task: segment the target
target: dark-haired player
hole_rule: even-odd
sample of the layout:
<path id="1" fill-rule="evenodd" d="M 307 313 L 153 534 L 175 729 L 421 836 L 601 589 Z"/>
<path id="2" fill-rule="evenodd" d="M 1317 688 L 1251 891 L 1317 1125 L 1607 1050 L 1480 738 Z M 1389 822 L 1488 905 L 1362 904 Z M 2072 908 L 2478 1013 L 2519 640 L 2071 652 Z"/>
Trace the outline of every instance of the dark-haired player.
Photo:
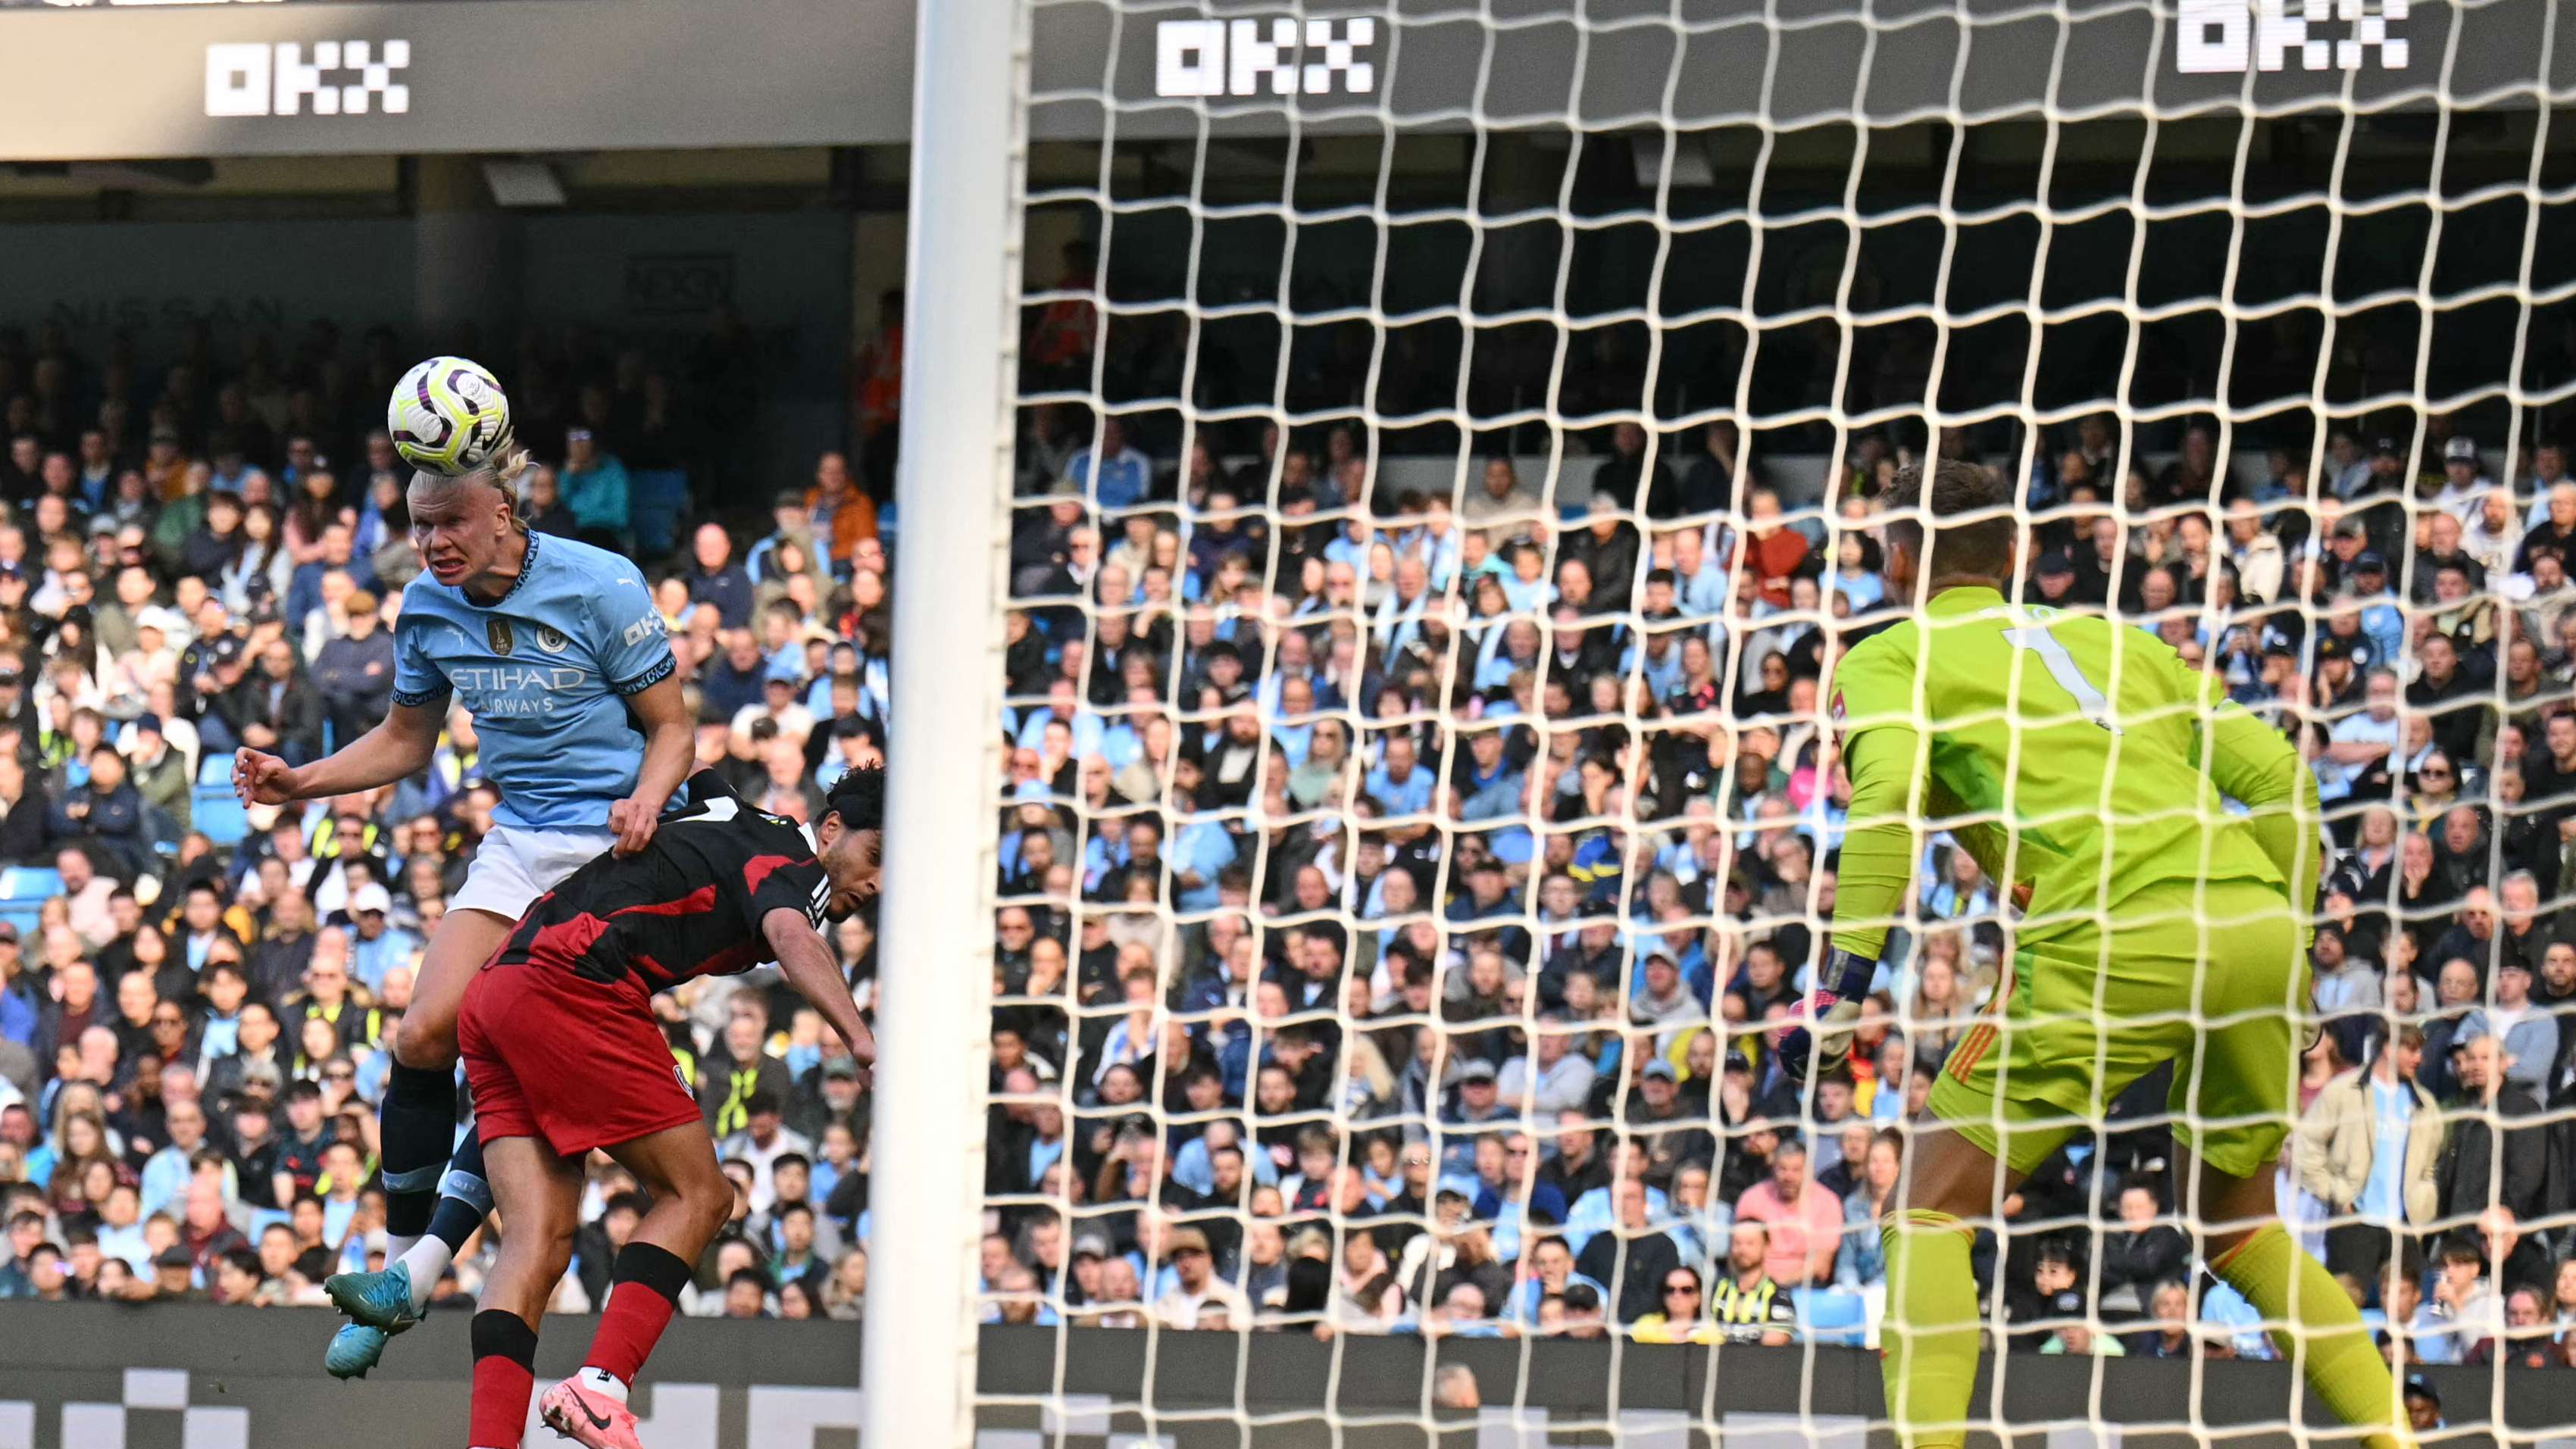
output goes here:
<path id="1" fill-rule="evenodd" d="M 1909 1449 L 1965 1445 L 1982 1314 L 1970 1262 L 1972 1224 L 2141 1075 L 2171 1063 L 2173 1127 L 2211 1270 L 2260 1310 L 2317 1395 L 2376 1449 L 2406 1445 L 2396 1389 L 2351 1300 L 2285 1229 L 2274 1208 L 2273 1167 L 2297 1109 L 2294 1017 L 2309 999 L 2307 950 L 2318 863 L 2315 780 L 2283 735 L 2226 699 L 2223 683 L 2137 627 L 2023 602 L 2021 530 L 2008 485 L 1964 462 L 1900 472 L 1882 532 L 1890 597 L 1910 614 L 1852 649 L 1835 668 L 1829 702 L 1852 787 L 1829 957 L 1801 1025 L 1781 1042 L 1786 1061 L 1832 1070 L 1845 1058 L 1886 931 L 1910 888 L 1922 832 L 1944 828 L 2024 909 L 1995 1008 L 1954 1045 L 1933 1087 L 1884 1236 L 1888 1295 L 1883 1373 L 1897 1439 Z"/>
<path id="2" fill-rule="evenodd" d="M 517 1449 L 522 1440 L 540 1315 L 571 1260 L 589 1151 L 603 1149 L 636 1177 L 652 1204 L 615 1260 L 607 1302 L 583 1370 L 546 1391 L 542 1421 L 590 1449 L 642 1449 L 626 1397 L 706 1248 L 729 1218 L 734 1193 L 650 1006 L 652 994 L 699 976 L 737 973 L 774 957 L 790 983 L 845 1040 L 864 1071 L 875 1046 L 819 928 L 870 901 L 878 891 L 883 774 L 867 768 L 843 776 L 811 830 L 747 806 L 708 773 L 690 781 L 692 806 L 665 818 L 650 843 L 632 856 L 601 855 L 538 900 L 465 992 L 457 1026 L 497 1208 L 509 1227 L 470 1326 L 475 1363 L 470 1442 L 477 1449 Z"/>

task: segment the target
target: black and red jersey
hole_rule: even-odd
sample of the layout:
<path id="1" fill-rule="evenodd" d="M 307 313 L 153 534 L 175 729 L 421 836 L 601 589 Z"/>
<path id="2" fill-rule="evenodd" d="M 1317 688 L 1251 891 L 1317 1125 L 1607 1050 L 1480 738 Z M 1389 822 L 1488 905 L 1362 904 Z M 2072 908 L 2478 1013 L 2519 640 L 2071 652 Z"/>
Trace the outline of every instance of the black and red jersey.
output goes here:
<path id="1" fill-rule="evenodd" d="M 494 965 L 562 965 L 591 980 L 611 981 L 634 975 L 649 995 L 699 976 L 733 974 L 775 958 L 761 930 L 764 917 L 780 907 L 795 910 L 820 929 L 829 903 L 830 884 L 806 828 L 747 805 L 707 773 L 690 781 L 691 804 L 661 820 L 648 847 L 632 856 L 600 855 L 534 902 L 494 959 Z"/>

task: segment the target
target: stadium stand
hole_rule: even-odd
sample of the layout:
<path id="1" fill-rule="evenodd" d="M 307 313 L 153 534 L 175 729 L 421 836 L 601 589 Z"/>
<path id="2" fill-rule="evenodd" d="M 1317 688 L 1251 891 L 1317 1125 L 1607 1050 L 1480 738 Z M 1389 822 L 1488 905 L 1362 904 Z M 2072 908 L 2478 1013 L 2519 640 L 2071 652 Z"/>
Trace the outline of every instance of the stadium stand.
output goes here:
<path id="1" fill-rule="evenodd" d="M 1819 953 L 1843 789 L 1816 687 L 1836 648 L 1887 606 L 1866 524 L 1880 483 L 1934 440 L 1873 429 L 1834 454 L 1756 455 L 1725 425 L 1675 438 L 1604 428 L 1559 467 L 1495 439 L 1464 478 L 1334 425 L 1183 448 L 1168 420 L 1029 411 L 1022 440 L 999 887 L 986 1295 L 990 1321 L 1866 1343 L 1880 1313 L 1876 1224 L 1910 1101 L 1997 985 L 2005 919 L 1990 882 L 1943 839 L 1923 855 L 1917 930 L 1892 951 L 1850 1078 L 1800 1097 L 1766 1041 Z M 416 567 L 366 389 L 333 398 L 322 380 L 399 357 L 374 333 L 351 358 L 329 332 L 144 388 L 114 362 L 0 331 L 0 497 L 0 932 L 0 1295 L 315 1303 L 319 1279 L 381 1250 L 371 1104 L 417 950 L 491 810 L 461 719 L 422 780 L 276 818 L 233 802 L 223 760 L 238 740 L 320 751 L 381 711 L 381 620 Z M 2576 808 L 2575 485 L 2550 434 L 2473 441 L 2460 418 L 2403 416 L 2338 425 L 2312 478 L 2304 443 L 2078 420 L 2032 440 L 2001 423 L 1942 436 L 1943 452 L 2027 475 L 2035 595 L 2135 618 L 2297 736 L 2321 780 L 2336 844 L 2317 947 L 2319 1021 L 2281 1201 L 2418 1360 L 2481 1361 L 2576 1323 L 2575 950 L 2555 913 Z M 643 553 L 701 708 L 700 756 L 773 811 L 806 815 L 832 777 L 887 745 L 887 598 L 898 541 L 861 468 L 828 454 L 746 520 L 657 480 L 660 515 L 586 525 Z M 670 1038 L 743 1189 L 735 1224 L 703 1266 L 692 1312 L 855 1318 L 866 1286 L 868 1098 L 767 975 L 697 983 L 670 1002 Z M 2269 1353 L 2178 1232 L 2154 1078 L 2019 1193 L 1978 1259 L 2016 1349 L 2172 1357 Z M 672 467 L 632 369 L 558 358 L 539 375 L 595 382 L 517 400 L 523 416 L 589 419 L 532 437 L 531 526 L 582 530 L 568 502 L 623 454 Z M 559 1308 L 593 1305 L 637 1203 L 602 1165 Z M 855 921 L 834 935 L 864 1003 L 874 994 L 871 932 Z M 485 1260 L 469 1252 L 441 1296 L 470 1294 Z"/>

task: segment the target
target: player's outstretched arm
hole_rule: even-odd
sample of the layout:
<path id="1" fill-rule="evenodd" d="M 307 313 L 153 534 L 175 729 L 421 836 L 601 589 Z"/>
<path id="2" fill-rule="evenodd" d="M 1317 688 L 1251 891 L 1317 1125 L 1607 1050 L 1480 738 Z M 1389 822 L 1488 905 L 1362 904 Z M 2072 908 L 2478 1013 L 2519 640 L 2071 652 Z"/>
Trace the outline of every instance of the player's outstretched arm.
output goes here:
<path id="1" fill-rule="evenodd" d="M 680 680 L 672 674 L 627 699 L 645 733 L 645 746 L 634 793 L 612 805 L 608 825 L 619 837 L 612 851 L 620 856 L 634 854 L 650 842 L 663 807 L 687 777 L 694 760 L 694 731 Z"/>
<path id="2" fill-rule="evenodd" d="M 233 780 L 244 805 L 280 805 L 298 800 L 371 790 L 415 774 L 431 763 L 445 715 L 443 700 L 421 705 L 393 704 L 383 722 L 329 757 L 306 766 L 292 767 L 276 756 L 244 747 L 237 754 Z"/>
<path id="3" fill-rule="evenodd" d="M 858 1063 L 863 1080 L 877 1053 L 871 1032 L 858 1012 L 836 960 L 803 912 L 780 906 L 762 917 L 763 932 L 789 984 L 845 1039 Z"/>

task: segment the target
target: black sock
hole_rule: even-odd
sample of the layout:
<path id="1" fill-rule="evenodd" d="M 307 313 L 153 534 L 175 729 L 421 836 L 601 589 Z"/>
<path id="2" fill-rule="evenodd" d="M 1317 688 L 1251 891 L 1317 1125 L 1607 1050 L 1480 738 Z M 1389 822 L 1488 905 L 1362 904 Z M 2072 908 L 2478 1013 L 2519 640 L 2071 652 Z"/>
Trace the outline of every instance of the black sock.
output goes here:
<path id="1" fill-rule="evenodd" d="M 387 1199 L 386 1230 L 395 1236 L 416 1238 L 426 1233 L 438 1194 L 440 1177 L 455 1145 L 456 1093 L 452 1070 L 411 1068 L 397 1062 L 391 1067 L 381 1111 L 381 1179 Z"/>
<path id="2" fill-rule="evenodd" d="M 516 1314 L 506 1310 L 486 1309 L 476 1313 L 470 1322 L 470 1340 L 473 1358 L 502 1357 L 531 1370 L 538 1342 L 537 1330 Z"/>
<path id="3" fill-rule="evenodd" d="M 617 1252 L 612 1269 L 612 1284 L 635 1282 L 676 1305 L 680 1293 L 694 1277 L 694 1268 L 657 1244 L 631 1241 Z"/>
<path id="4" fill-rule="evenodd" d="M 484 1175 L 483 1146 L 478 1132 L 468 1131 L 450 1158 L 439 1184 L 435 1207 L 427 1223 L 427 1234 L 443 1241 L 452 1254 L 461 1253 L 464 1242 L 480 1227 L 492 1209 L 492 1194 Z"/>

